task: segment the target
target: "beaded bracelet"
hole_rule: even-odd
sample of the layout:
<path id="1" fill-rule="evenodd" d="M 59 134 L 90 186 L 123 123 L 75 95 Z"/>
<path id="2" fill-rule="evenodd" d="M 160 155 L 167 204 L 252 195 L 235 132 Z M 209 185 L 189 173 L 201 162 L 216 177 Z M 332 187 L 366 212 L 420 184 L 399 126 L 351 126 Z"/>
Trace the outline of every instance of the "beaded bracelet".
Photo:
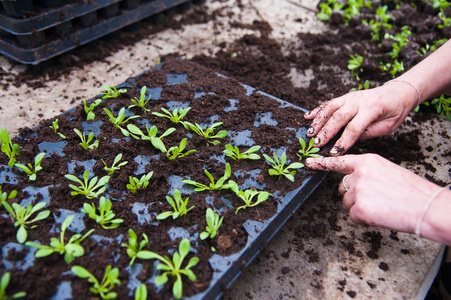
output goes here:
<path id="1" fill-rule="evenodd" d="M 421 103 L 421 94 L 418 88 L 412 83 L 406 80 L 402 79 L 393 79 L 385 83 L 386 84 L 392 82 L 401 82 L 405 83 L 409 85 L 413 88 L 414 88 L 418 96 L 417 106 L 419 106 Z"/>

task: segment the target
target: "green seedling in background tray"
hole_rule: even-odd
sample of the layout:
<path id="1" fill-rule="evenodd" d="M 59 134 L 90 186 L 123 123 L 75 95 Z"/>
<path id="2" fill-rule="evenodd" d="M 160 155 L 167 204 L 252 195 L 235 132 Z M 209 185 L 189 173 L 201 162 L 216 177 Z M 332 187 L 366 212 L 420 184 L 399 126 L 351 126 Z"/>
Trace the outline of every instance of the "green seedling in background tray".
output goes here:
<path id="1" fill-rule="evenodd" d="M 164 144 L 162 140 L 162 138 L 169 135 L 177 129 L 171 127 L 168 129 L 159 137 L 156 136 L 158 132 L 158 128 L 155 126 L 153 126 L 149 129 L 147 125 L 146 126 L 147 135 L 142 132 L 137 126 L 130 124 L 127 127 L 132 137 L 136 138 L 134 139 L 140 139 L 150 141 L 154 147 L 164 153 L 167 152 L 166 146 Z"/>
<path id="2" fill-rule="evenodd" d="M 95 230 L 93 229 L 89 230 L 83 237 L 79 234 L 72 235 L 66 245 L 64 236 L 66 230 L 70 225 L 75 215 L 71 215 L 66 218 L 61 227 L 60 238 L 59 240 L 53 236 L 51 239 L 50 246 L 38 244 L 33 242 L 27 242 L 26 245 L 29 246 L 33 246 L 39 250 L 35 253 L 35 257 L 45 257 L 50 255 L 55 252 L 59 252 L 61 255 L 64 254 L 64 259 L 67 264 L 73 262 L 76 257 L 80 257 L 84 255 L 84 248 L 79 244 Z"/>
<path id="3" fill-rule="evenodd" d="M 174 123 L 179 123 L 186 115 L 191 108 L 191 107 L 176 109 L 174 109 L 172 113 L 166 109 L 162 107 L 161 109 L 164 113 L 164 114 L 157 112 L 152 112 L 152 114 L 159 117 L 163 117 L 167 118 Z"/>
<path id="4" fill-rule="evenodd" d="M 451 121 L 451 98 L 446 98 L 444 94 L 440 96 L 441 97 L 435 98 L 431 101 L 431 105 L 433 105 L 440 116 L 445 117 L 449 120 Z"/>
<path id="5" fill-rule="evenodd" d="M 36 227 L 39 225 L 35 225 L 29 226 L 33 223 L 47 218 L 50 214 L 49 210 L 39 212 L 37 216 L 30 220 L 29 220 L 33 214 L 42 209 L 46 206 L 46 202 L 40 202 L 33 206 L 34 205 L 29 204 L 26 208 L 17 203 L 13 203 L 12 206 L 5 206 L 5 208 L 10 214 L 15 221 L 14 226 L 19 228 L 17 232 L 16 237 L 17 241 L 22 244 L 26 241 L 27 237 L 27 229 Z"/>
<path id="6" fill-rule="evenodd" d="M 101 283 L 97 279 L 97 278 L 84 268 L 80 266 L 72 266 L 71 271 L 77 276 L 84 279 L 87 278 L 89 282 L 94 285 L 89 289 L 92 293 L 97 294 L 103 299 L 114 299 L 118 296 L 116 292 L 110 292 L 112 289 L 121 284 L 121 281 L 118 279 L 119 275 L 119 269 L 117 268 L 112 269 L 111 265 L 106 267 Z"/>
<path id="7" fill-rule="evenodd" d="M 316 15 L 318 19 L 323 21 L 327 21 L 330 19 L 330 15 L 335 11 L 340 11 L 343 9 L 344 5 L 345 4 L 341 3 L 337 0 L 328 0 L 327 2 L 319 4 L 320 11 L 316 14 Z"/>
<path id="8" fill-rule="evenodd" d="M 10 272 L 5 272 L 2 276 L 0 282 L 0 299 L 2 300 L 6 300 L 22 298 L 26 296 L 26 292 L 18 292 L 10 296 L 7 296 L 6 291 L 7 288 L 10 282 L 11 277 Z"/>
<path id="9" fill-rule="evenodd" d="M 129 179 L 129 181 L 130 183 L 126 185 L 127 189 L 128 189 L 134 194 L 136 194 L 139 189 L 144 189 L 148 187 L 149 181 L 153 174 L 153 171 L 152 171 L 147 174 L 144 175 L 139 179 L 135 177 L 130 176 Z"/>
<path id="10" fill-rule="evenodd" d="M 147 300 L 147 288 L 145 284 L 143 282 L 135 291 L 135 300 Z"/>
<path id="11" fill-rule="evenodd" d="M 381 61 L 380 66 L 383 71 L 388 73 L 392 75 L 393 78 L 395 78 L 397 73 L 404 71 L 404 69 L 403 62 L 399 62 L 396 58 L 393 62 L 393 63 L 388 62 L 384 63 L 382 62 Z"/>
<path id="12" fill-rule="evenodd" d="M 363 57 L 360 55 L 355 55 L 357 56 L 351 55 L 350 54 L 351 59 L 348 62 L 347 68 L 351 71 L 352 75 L 358 80 L 360 80 L 359 73 L 363 72 L 362 66 L 363 64 Z"/>
<path id="13" fill-rule="evenodd" d="M 138 258 L 138 253 L 140 253 L 145 248 L 146 248 L 149 244 L 148 236 L 144 233 L 142 235 L 144 240 L 140 240 L 142 241 L 138 243 L 138 238 L 135 232 L 130 228 L 128 231 L 129 235 L 129 237 L 128 244 L 122 243 L 121 246 L 127 248 L 126 251 L 128 255 L 131 259 L 129 265 L 133 265 L 136 258 Z"/>
<path id="14" fill-rule="evenodd" d="M 223 177 L 221 177 L 216 183 L 213 177 L 209 171 L 205 169 L 204 172 L 207 175 L 211 182 L 207 187 L 207 185 L 190 180 L 183 180 L 183 182 L 187 184 L 196 186 L 195 191 L 214 190 L 226 189 L 230 188 L 231 180 L 226 184 L 224 184 L 227 179 L 231 176 L 231 168 L 229 163 L 227 163 L 225 167 L 225 171 Z"/>
<path id="15" fill-rule="evenodd" d="M 79 187 L 69 183 L 69 187 L 73 190 L 70 195 L 74 196 L 79 194 L 84 196 L 89 199 L 96 198 L 106 190 L 106 184 L 109 182 L 110 176 L 104 176 L 99 180 L 97 176 L 96 176 L 89 180 L 89 170 L 86 170 L 83 175 L 83 181 L 76 176 L 71 174 L 64 175 L 67 179 L 79 184 Z M 96 192 L 94 191 L 99 190 Z"/>
<path id="16" fill-rule="evenodd" d="M 199 257 L 192 257 L 189 261 L 187 265 L 182 269 L 183 261 L 188 254 L 190 249 L 190 241 L 187 239 L 183 239 L 179 245 L 179 251 L 173 254 L 172 260 L 167 256 L 161 256 L 158 254 L 151 251 L 141 251 L 138 255 L 139 258 L 144 259 L 158 259 L 161 263 L 156 266 L 157 270 L 165 271 L 155 279 L 155 284 L 159 285 L 163 285 L 168 282 L 168 276 L 177 277 L 173 285 L 173 294 L 176 299 L 182 298 L 183 292 L 183 287 L 181 275 L 183 274 L 187 276 L 190 280 L 194 282 L 196 280 L 196 276 L 191 268 L 197 265 L 199 261 Z"/>
<path id="17" fill-rule="evenodd" d="M 189 211 L 195 207 L 196 206 L 193 206 L 188 209 L 187 208 L 188 203 L 189 199 L 188 196 L 184 201 L 179 190 L 177 189 L 176 189 L 173 194 L 174 198 L 167 196 L 166 197 L 167 202 L 169 203 L 174 210 L 175 211 L 170 211 L 164 212 L 158 215 L 157 218 L 159 220 L 163 220 L 171 216 L 172 216 L 173 219 L 186 215 Z"/>
<path id="18" fill-rule="evenodd" d="M 132 116 L 128 118 L 125 114 L 125 107 L 122 107 L 119 111 L 117 117 L 114 117 L 113 113 L 108 109 L 104 107 L 104 110 L 107 114 L 111 123 L 117 128 L 121 131 L 124 136 L 129 136 L 129 132 L 125 129 L 120 126 L 123 125 L 129 121 L 136 118 L 139 118 L 139 116 Z"/>
<path id="19" fill-rule="evenodd" d="M 11 140 L 10 136 L 6 129 L 0 129 L 0 135 L 1 151 L 7 155 L 10 159 L 8 163 L 8 166 L 13 167 L 17 161 L 15 157 L 20 154 L 20 148 L 18 144 L 13 144 Z"/>
<path id="20" fill-rule="evenodd" d="M 240 209 L 245 209 L 248 207 L 252 207 L 257 205 L 267 200 L 272 194 L 268 192 L 264 191 L 257 191 L 253 189 L 248 189 L 244 191 L 241 191 L 238 186 L 234 181 L 231 187 L 231 190 L 234 191 L 237 196 L 245 202 L 245 205 L 241 206 L 237 208 L 235 214 L 237 214 Z M 255 196 L 258 196 L 256 201 L 252 203 L 252 201 Z"/>
<path id="21" fill-rule="evenodd" d="M 237 146 L 233 147 L 232 145 L 225 145 L 225 152 L 224 150 L 225 155 L 230 157 L 234 159 L 235 160 L 246 159 L 257 160 L 261 157 L 257 154 L 254 153 L 257 152 L 261 149 L 261 146 L 254 146 L 242 153 L 240 153 L 240 151 L 238 147 Z"/>
<path id="22" fill-rule="evenodd" d="M 200 136 L 205 138 L 207 140 L 207 144 L 211 144 L 216 145 L 220 144 L 220 141 L 214 140 L 214 141 L 210 139 L 212 139 L 223 138 L 227 136 L 227 131 L 220 131 L 217 133 L 213 135 L 214 132 L 217 127 L 222 126 L 223 122 L 219 122 L 215 123 L 209 127 L 204 131 L 201 126 L 197 123 L 193 124 L 189 122 L 182 122 L 182 123 L 186 130 L 190 129 Z"/>
<path id="23" fill-rule="evenodd" d="M 442 29 L 446 27 L 450 27 L 451 25 L 451 17 L 447 17 L 447 16 L 442 8 L 440 8 L 440 12 L 438 13 L 438 17 L 442 20 L 442 24 L 437 25 L 437 28 Z"/>
<path id="24" fill-rule="evenodd" d="M 41 165 L 42 161 L 45 156 L 44 152 L 38 154 L 35 158 L 34 166 L 30 163 L 27 164 L 29 165 L 25 165 L 18 163 L 15 164 L 16 167 L 24 172 L 28 175 L 30 181 L 35 181 L 37 176 L 37 171 L 38 173 L 42 169 Z"/>
<path id="25" fill-rule="evenodd" d="M 196 150 L 190 150 L 184 153 L 183 152 L 184 148 L 185 149 L 187 142 L 187 137 L 180 142 L 179 146 L 174 146 L 168 149 L 166 155 L 169 160 L 174 160 L 174 159 L 183 157 L 193 153 L 195 153 L 198 151 Z"/>
<path id="26" fill-rule="evenodd" d="M 149 95 L 149 99 L 146 100 L 146 86 L 143 86 L 141 89 L 140 93 L 140 97 L 139 99 L 136 97 L 130 100 L 133 104 L 128 107 L 129 109 L 135 107 L 140 107 L 143 111 L 145 113 L 151 110 L 146 108 L 146 106 L 150 100 L 150 96 Z"/>
<path id="27" fill-rule="evenodd" d="M 265 154 L 263 154 L 263 155 L 267 161 L 271 164 L 272 168 L 268 170 L 271 176 L 284 176 L 291 181 L 294 182 L 294 175 L 298 172 L 295 170 L 290 171 L 290 169 L 299 169 L 304 167 L 305 166 L 301 163 L 292 163 L 285 167 L 286 161 L 287 163 L 287 158 L 285 153 L 282 154 L 280 160 L 279 159 L 275 153 L 273 153 L 273 155 L 274 159 Z"/>
<path id="28" fill-rule="evenodd" d="M 113 175 L 115 171 L 119 170 L 120 168 L 128 163 L 128 161 L 123 162 L 119 163 L 122 158 L 122 152 L 115 157 L 115 158 L 111 167 L 108 167 L 108 166 L 104 160 L 102 158 L 103 165 L 104 163 L 104 167 L 103 169 L 108 172 L 108 175 Z"/>
<path id="29" fill-rule="evenodd" d="M 86 150 L 90 150 L 90 151 L 99 146 L 99 142 L 100 141 L 96 140 L 91 144 L 90 145 L 91 142 L 94 138 L 94 134 L 93 132 L 89 133 L 88 137 L 86 137 L 85 132 L 81 133 L 78 129 L 74 128 L 74 132 L 78 135 L 81 141 L 82 142 L 78 144 L 81 146 Z"/>
<path id="30" fill-rule="evenodd" d="M 58 133 L 59 126 L 58 121 L 60 120 L 56 119 L 52 122 L 52 124 L 53 125 L 49 126 L 53 131 L 55 133 L 60 137 L 63 139 L 66 139 L 66 136 L 59 132 Z"/>
<path id="31" fill-rule="evenodd" d="M 321 157 L 321 155 L 317 154 L 320 150 L 320 148 L 314 147 L 313 147 L 315 142 L 314 138 L 312 138 L 309 140 L 308 147 L 306 142 L 302 137 L 298 139 L 301 146 L 301 149 L 299 150 L 299 154 L 296 155 L 301 159 L 305 157 Z"/>
<path id="32" fill-rule="evenodd" d="M 112 229 L 116 228 L 125 221 L 122 219 L 114 219 L 115 215 L 111 209 L 112 207 L 112 203 L 110 199 L 106 200 L 105 196 L 101 196 L 99 201 L 99 205 L 98 209 L 100 214 L 97 214 L 95 204 L 84 203 L 82 211 L 86 214 L 88 214 L 89 218 L 93 219 L 105 229 Z"/>
<path id="33" fill-rule="evenodd" d="M 204 240 L 208 238 L 212 239 L 215 238 L 219 230 L 219 229 L 223 222 L 224 217 L 219 218 L 219 215 L 212 210 L 211 208 L 207 208 L 206 214 L 206 218 L 207 226 L 204 232 L 200 233 L 200 239 Z"/>
<path id="34" fill-rule="evenodd" d="M 7 199 L 11 199 L 17 196 L 17 190 L 15 190 L 11 191 L 9 195 L 8 194 L 7 192 L 2 192 L 2 189 L 0 185 L 0 199 L 2 206 L 9 211 L 12 209 L 10 205 L 7 201 Z"/>
<path id="35" fill-rule="evenodd" d="M 127 92 L 127 90 L 126 89 L 122 89 L 116 90 L 118 89 L 114 86 L 103 85 L 102 87 L 105 92 L 104 93 L 100 93 L 100 95 L 103 95 L 102 99 L 112 98 L 116 98 L 120 96 L 122 94 Z"/>
<path id="36" fill-rule="evenodd" d="M 87 116 L 87 121 L 96 119 L 95 118 L 95 113 L 93 112 L 94 108 L 101 104 L 102 100 L 100 99 L 95 100 L 95 101 L 88 106 L 87 104 L 87 100 L 85 98 L 83 101 L 84 110 Z"/>

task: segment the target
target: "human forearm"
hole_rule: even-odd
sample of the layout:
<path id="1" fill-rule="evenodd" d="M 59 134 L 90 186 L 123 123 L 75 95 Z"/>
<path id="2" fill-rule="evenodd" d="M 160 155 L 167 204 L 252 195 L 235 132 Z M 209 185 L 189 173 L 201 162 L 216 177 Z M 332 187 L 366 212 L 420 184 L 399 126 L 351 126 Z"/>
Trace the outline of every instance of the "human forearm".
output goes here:
<path id="1" fill-rule="evenodd" d="M 451 190 L 443 190 L 430 204 L 429 208 L 428 208 L 420 225 L 420 230 L 421 236 L 425 237 L 429 239 L 443 243 L 447 245 L 451 245 L 451 220 L 450 216 L 451 210 Z"/>

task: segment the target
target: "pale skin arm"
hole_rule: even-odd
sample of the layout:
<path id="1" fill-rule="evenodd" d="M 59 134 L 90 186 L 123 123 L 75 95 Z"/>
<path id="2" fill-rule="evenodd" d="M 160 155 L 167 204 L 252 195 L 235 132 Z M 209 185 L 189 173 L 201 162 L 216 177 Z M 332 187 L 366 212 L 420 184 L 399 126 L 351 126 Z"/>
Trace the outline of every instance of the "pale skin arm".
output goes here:
<path id="1" fill-rule="evenodd" d="M 331 100 L 311 111 L 305 118 L 312 121 L 311 126 L 307 132 L 307 136 L 315 138 L 315 146 L 322 147 L 344 127 L 343 133 L 329 153 L 334 156 L 343 154 L 359 139 L 366 139 L 386 135 L 395 131 L 405 119 L 409 112 L 418 105 L 418 94 L 414 87 L 402 81 L 393 81 L 373 89 L 352 92 Z M 451 39 L 421 62 L 396 79 L 408 81 L 417 88 L 421 96 L 421 102 L 440 95 L 451 93 L 451 73 L 449 69 L 451 65 Z"/>
<path id="2" fill-rule="evenodd" d="M 427 202 L 434 193 L 438 191 L 441 187 L 375 154 L 365 154 L 361 155 L 347 155 L 339 157 L 330 157 L 310 158 L 306 159 L 306 165 L 312 169 L 332 171 L 347 174 L 346 180 L 347 192 L 343 186 L 343 182 L 340 183 L 339 191 L 343 196 L 343 207 L 350 212 L 351 219 L 357 223 L 364 223 L 393 230 L 414 233 L 419 220 Z M 422 237 L 451 246 L 451 219 L 449 215 L 451 211 L 451 190 L 443 190 L 430 205 L 425 214 L 420 227 Z"/>

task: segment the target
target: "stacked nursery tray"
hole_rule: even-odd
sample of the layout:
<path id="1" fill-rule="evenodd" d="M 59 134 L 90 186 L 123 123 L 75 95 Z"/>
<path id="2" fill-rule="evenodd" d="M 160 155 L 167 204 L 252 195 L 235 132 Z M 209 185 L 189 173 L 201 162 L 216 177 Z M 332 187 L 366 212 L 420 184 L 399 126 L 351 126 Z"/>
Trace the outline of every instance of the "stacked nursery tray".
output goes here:
<path id="1" fill-rule="evenodd" d="M 117 299 L 132 299 L 135 294 L 147 289 L 147 299 L 170 299 L 173 295 L 196 299 L 217 299 L 232 283 L 322 181 L 327 173 L 308 170 L 301 166 L 299 138 L 305 138 L 307 125 L 303 117 L 305 110 L 188 61 L 169 59 L 160 65 L 113 88 L 104 85 L 104 92 L 69 111 L 52 119 L 45 120 L 34 129 L 25 128 L 11 141 L 11 149 L 20 147 L 20 153 L 14 157 L 20 164 L 33 166 L 36 157 L 43 159 L 36 175 L 28 174 L 4 153 L 0 156 L 0 181 L 4 200 L 0 220 L 0 238 L 2 258 L 1 275 L 8 273 L 11 279 L 7 291 L 8 295 L 25 291 L 30 299 L 88 299 L 100 291 L 92 288 L 87 271 L 100 281 L 108 267 L 114 279 L 103 294 L 116 293 Z M 39 208 L 29 220 L 41 213 L 38 219 L 26 226 L 27 237 L 14 224 L 13 211 L 30 205 Z M 178 253 L 187 254 L 180 267 L 189 269 L 180 278 L 164 275 L 162 256 L 177 260 Z M 76 234 L 84 238 L 71 254 L 48 251 L 62 232 L 65 243 Z M 279 161 L 289 171 L 281 175 L 270 175 L 271 164 L 267 158 Z M 223 220 L 216 234 L 207 229 L 207 214 Z M 176 214 L 170 203 L 180 196 L 187 204 Z M 250 150 L 249 157 L 236 160 L 230 155 L 236 146 L 241 156 Z M 111 212 L 102 225 L 99 209 L 102 205 Z M 91 194 L 80 191 L 84 181 L 92 188 Z M 251 194 L 255 194 L 247 207 L 243 199 Z M 99 217 L 89 215 L 94 211 Z"/>
<path id="2" fill-rule="evenodd" d="M 149 17 L 153 16 L 158 17 L 162 13 L 179 6 L 187 7 L 193 2 L 189 0 L 77 0 L 22 0 L 12 1 L 1 1 L 4 9 L 0 11 L 0 53 L 19 62 L 27 64 L 37 64 L 58 55 Z"/>

